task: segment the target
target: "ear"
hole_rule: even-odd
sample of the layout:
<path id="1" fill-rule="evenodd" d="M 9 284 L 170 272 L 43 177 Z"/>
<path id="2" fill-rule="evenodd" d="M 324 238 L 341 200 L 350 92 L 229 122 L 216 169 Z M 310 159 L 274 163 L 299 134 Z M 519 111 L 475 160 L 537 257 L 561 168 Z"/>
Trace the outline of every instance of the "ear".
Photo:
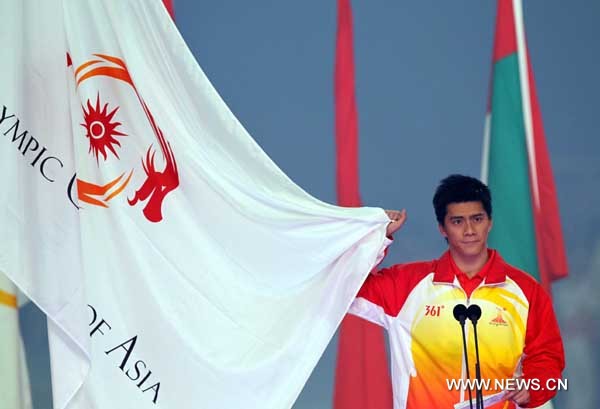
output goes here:
<path id="1" fill-rule="evenodd" d="M 443 225 L 442 224 L 438 224 L 438 228 L 440 232 L 441 235 L 445 238 L 447 238 L 447 234 Z"/>
<path id="2" fill-rule="evenodd" d="M 490 233 L 492 229 L 493 225 L 493 221 L 491 218 L 490 221 L 488 228 L 488 233 Z"/>

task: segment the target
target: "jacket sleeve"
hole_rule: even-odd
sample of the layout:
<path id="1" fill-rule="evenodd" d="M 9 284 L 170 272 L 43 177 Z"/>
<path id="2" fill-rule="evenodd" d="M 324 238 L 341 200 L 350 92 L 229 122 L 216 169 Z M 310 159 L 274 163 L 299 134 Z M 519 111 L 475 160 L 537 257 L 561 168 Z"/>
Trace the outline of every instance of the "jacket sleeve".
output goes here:
<path id="1" fill-rule="evenodd" d="M 371 273 L 367 278 L 350 308 L 349 313 L 370 321 L 387 329 L 392 318 L 397 316 L 410 290 L 410 281 L 406 269 L 403 265 L 395 265 L 391 267 L 383 269 L 375 273 Z"/>
<path id="2" fill-rule="evenodd" d="M 550 298 L 544 289 L 538 285 L 534 291 L 534 295 L 530 301 L 525 340 L 524 357 L 522 364 L 523 378 L 538 381 L 540 389 L 530 388 L 530 402 L 524 407 L 531 408 L 539 406 L 551 399 L 556 395 L 557 380 L 562 378 L 562 372 L 565 366 L 563 345 L 559 328 Z"/>

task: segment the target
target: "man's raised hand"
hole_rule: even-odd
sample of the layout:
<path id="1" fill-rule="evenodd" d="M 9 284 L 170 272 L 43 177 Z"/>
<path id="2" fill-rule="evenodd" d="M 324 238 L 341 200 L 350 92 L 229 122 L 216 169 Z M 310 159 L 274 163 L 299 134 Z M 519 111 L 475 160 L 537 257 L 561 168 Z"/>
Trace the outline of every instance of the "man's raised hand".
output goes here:
<path id="1" fill-rule="evenodd" d="M 400 229 L 405 222 L 407 218 L 407 213 L 405 209 L 399 211 L 397 210 L 385 210 L 385 212 L 390 219 L 390 223 L 387 225 L 386 236 L 390 237 L 398 230 Z"/>

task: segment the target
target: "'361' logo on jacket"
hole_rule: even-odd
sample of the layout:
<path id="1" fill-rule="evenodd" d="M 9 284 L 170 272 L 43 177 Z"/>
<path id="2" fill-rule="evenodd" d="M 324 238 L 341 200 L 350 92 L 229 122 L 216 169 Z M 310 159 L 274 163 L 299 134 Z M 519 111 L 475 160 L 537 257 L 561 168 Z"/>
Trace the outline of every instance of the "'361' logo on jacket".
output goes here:
<path id="1" fill-rule="evenodd" d="M 425 305 L 425 316 L 432 316 L 436 317 L 440 316 L 441 313 L 445 307 L 444 305 Z"/>

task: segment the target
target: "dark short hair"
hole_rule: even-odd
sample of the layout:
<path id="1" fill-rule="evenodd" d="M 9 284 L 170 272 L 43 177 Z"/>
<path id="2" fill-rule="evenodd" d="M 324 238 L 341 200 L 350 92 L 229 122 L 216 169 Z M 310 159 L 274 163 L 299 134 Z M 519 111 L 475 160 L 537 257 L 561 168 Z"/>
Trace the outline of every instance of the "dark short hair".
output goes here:
<path id="1" fill-rule="evenodd" d="M 444 225 L 444 220 L 447 213 L 447 206 L 452 203 L 475 202 L 481 202 L 481 203 L 489 218 L 491 219 L 492 213 L 491 193 L 488 187 L 478 179 L 463 175 L 453 174 L 443 179 L 438 186 L 433 197 L 433 204 L 437 220 L 440 225 Z"/>

